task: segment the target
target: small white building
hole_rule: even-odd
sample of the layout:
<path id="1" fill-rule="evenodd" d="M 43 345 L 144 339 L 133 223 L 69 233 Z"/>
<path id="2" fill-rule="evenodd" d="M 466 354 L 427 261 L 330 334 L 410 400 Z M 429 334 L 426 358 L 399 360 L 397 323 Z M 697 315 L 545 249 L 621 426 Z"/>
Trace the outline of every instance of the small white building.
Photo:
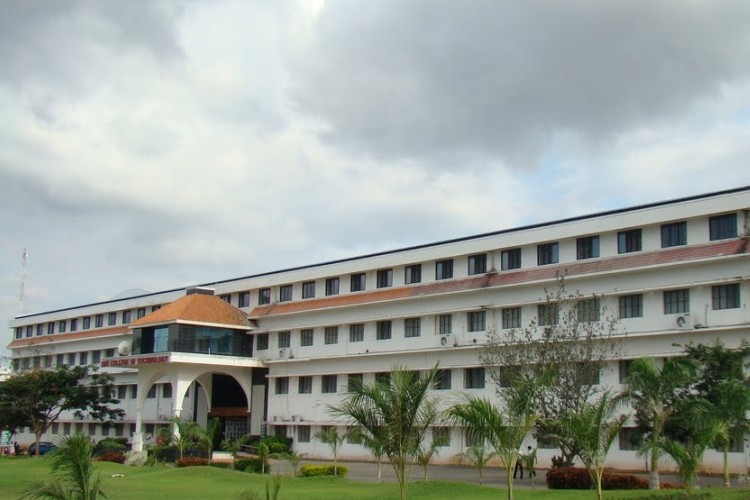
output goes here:
<path id="1" fill-rule="evenodd" d="M 545 290 L 563 272 L 569 289 L 601 296 L 600 303 L 619 315 L 624 355 L 611 361 L 600 375 L 600 385 L 620 389 L 622 369 L 634 357 L 668 357 L 681 351 L 674 343 L 722 341 L 731 347 L 750 337 L 750 313 L 746 304 L 750 293 L 750 187 L 746 187 L 345 259 L 212 283 L 211 288 L 177 289 L 21 316 L 11 320 L 11 351 L 15 371 L 64 364 L 95 364 L 116 376 L 117 394 L 127 418 L 108 428 L 96 422 L 76 421 L 70 415 L 54 425 L 48 438 L 77 431 L 94 436 L 127 436 L 137 447 L 153 438 L 156 428 L 177 415 L 204 423 L 210 415 L 221 418 L 226 436 L 268 433 L 293 437 L 295 449 L 312 457 L 326 457 L 331 452 L 313 436 L 324 426 L 342 424 L 332 419 L 326 407 L 341 401 L 351 380 L 371 381 L 396 365 L 424 371 L 439 362 L 443 374 L 437 395 L 447 405 L 459 390 L 494 398 L 496 390 L 476 357 L 489 332 L 521 327 L 537 317 Z M 607 465 L 625 469 L 644 469 L 644 461 L 636 457 L 630 428 L 615 445 Z M 461 429 L 440 427 L 432 430 L 451 439 L 435 460 L 448 463 L 467 446 Z M 747 472 L 749 444 L 740 439 L 731 446 L 730 465 L 735 472 Z M 356 443 L 344 443 L 341 458 L 370 459 L 370 454 Z M 717 471 L 721 465 L 720 453 L 708 451 L 704 467 Z M 539 448 L 540 466 L 546 466 L 556 450 Z"/>

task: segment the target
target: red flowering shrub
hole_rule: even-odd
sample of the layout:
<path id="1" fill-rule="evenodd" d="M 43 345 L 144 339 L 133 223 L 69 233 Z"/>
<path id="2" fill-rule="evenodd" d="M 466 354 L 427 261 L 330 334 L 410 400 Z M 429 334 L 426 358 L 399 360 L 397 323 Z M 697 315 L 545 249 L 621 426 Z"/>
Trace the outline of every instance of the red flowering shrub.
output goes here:
<path id="1" fill-rule="evenodd" d="M 117 463 L 124 464 L 126 460 L 126 456 L 122 453 L 113 451 L 109 452 L 103 453 L 96 457 L 95 460 L 100 461 Z"/>
<path id="2" fill-rule="evenodd" d="M 208 465 L 208 459 L 200 457 L 186 456 L 176 461 L 176 466 L 179 467 L 204 466 Z"/>
<path id="3" fill-rule="evenodd" d="M 587 470 L 582 468 L 565 467 L 550 469 L 547 473 L 546 479 L 548 488 L 553 489 L 592 489 L 594 486 L 590 476 Z M 648 489 L 648 481 L 633 475 L 604 472 L 602 479 L 602 490 L 619 490 Z"/>

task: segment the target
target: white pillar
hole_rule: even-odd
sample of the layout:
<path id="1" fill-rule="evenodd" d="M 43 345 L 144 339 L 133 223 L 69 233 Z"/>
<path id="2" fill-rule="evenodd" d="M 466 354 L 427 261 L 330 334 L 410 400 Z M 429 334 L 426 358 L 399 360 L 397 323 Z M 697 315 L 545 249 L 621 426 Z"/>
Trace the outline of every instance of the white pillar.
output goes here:
<path id="1" fill-rule="evenodd" d="M 143 444 L 142 421 L 142 407 L 136 409 L 136 427 L 133 436 L 132 451 L 139 452 L 143 451 Z"/>

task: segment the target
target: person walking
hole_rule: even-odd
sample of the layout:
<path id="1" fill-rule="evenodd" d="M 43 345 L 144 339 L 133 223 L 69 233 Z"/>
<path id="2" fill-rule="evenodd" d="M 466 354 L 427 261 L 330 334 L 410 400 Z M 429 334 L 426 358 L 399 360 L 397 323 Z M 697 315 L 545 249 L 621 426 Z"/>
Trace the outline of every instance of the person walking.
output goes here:
<path id="1" fill-rule="evenodd" d="M 523 464 L 526 469 L 528 477 L 532 482 L 533 487 L 535 474 L 534 466 L 537 461 L 537 449 L 531 447 L 533 446 L 528 446 L 526 452 L 521 456 L 523 460 L 524 464 Z"/>
<path id="2" fill-rule="evenodd" d="M 525 451 L 522 445 L 519 451 L 519 456 L 516 462 L 513 474 L 513 479 L 516 479 L 517 474 L 520 470 L 520 479 L 523 479 L 524 475 Z"/>

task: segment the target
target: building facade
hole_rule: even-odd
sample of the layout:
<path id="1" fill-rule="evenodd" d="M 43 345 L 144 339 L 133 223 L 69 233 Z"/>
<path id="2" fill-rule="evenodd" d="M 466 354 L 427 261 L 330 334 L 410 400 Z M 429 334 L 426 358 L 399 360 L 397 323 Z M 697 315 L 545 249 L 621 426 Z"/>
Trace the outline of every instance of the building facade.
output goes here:
<path id="1" fill-rule="evenodd" d="M 295 450 L 311 457 L 328 457 L 329 448 L 314 437 L 322 427 L 343 425 L 332 418 L 327 407 L 343 400 L 352 381 L 372 382 L 396 366 L 425 371 L 439 362 L 441 382 L 435 393 L 443 406 L 451 403 L 461 391 L 494 398 L 497 390 L 476 356 L 489 335 L 525 326 L 540 316 L 546 287 L 554 286 L 558 275 L 565 274 L 568 288 L 584 295 L 597 294 L 600 306 L 618 315 L 617 333 L 623 345 L 621 357 L 609 361 L 599 376 L 600 385 L 618 390 L 628 361 L 640 357 L 664 358 L 681 352 L 674 344 L 723 342 L 731 347 L 750 337 L 750 313 L 746 305 L 750 290 L 750 191 L 748 187 L 590 215 L 213 283 L 192 289 L 177 289 L 17 317 L 11 321 L 13 370 L 53 367 L 58 364 L 93 364 L 114 375 L 126 418 L 110 427 L 66 417 L 53 426 L 47 438 L 79 431 L 98 439 L 107 436 L 129 437 L 136 449 L 152 441 L 157 428 L 176 415 L 204 424 L 211 415 L 221 418 L 226 436 L 266 433 L 293 437 Z M 629 427 L 614 445 L 608 465 L 624 469 L 644 469 L 644 460 L 636 457 L 637 432 Z M 452 462 L 469 444 L 461 428 L 438 426 L 431 433 L 449 438 L 435 461 Z M 729 465 L 736 472 L 748 471 L 750 445 L 741 438 L 733 442 Z M 340 457 L 369 460 L 371 455 L 357 443 L 345 442 Z M 721 454 L 709 450 L 704 461 L 707 469 L 721 469 Z M 555 451 L 538 442 L 540 466 L 546 466 Z"/>

